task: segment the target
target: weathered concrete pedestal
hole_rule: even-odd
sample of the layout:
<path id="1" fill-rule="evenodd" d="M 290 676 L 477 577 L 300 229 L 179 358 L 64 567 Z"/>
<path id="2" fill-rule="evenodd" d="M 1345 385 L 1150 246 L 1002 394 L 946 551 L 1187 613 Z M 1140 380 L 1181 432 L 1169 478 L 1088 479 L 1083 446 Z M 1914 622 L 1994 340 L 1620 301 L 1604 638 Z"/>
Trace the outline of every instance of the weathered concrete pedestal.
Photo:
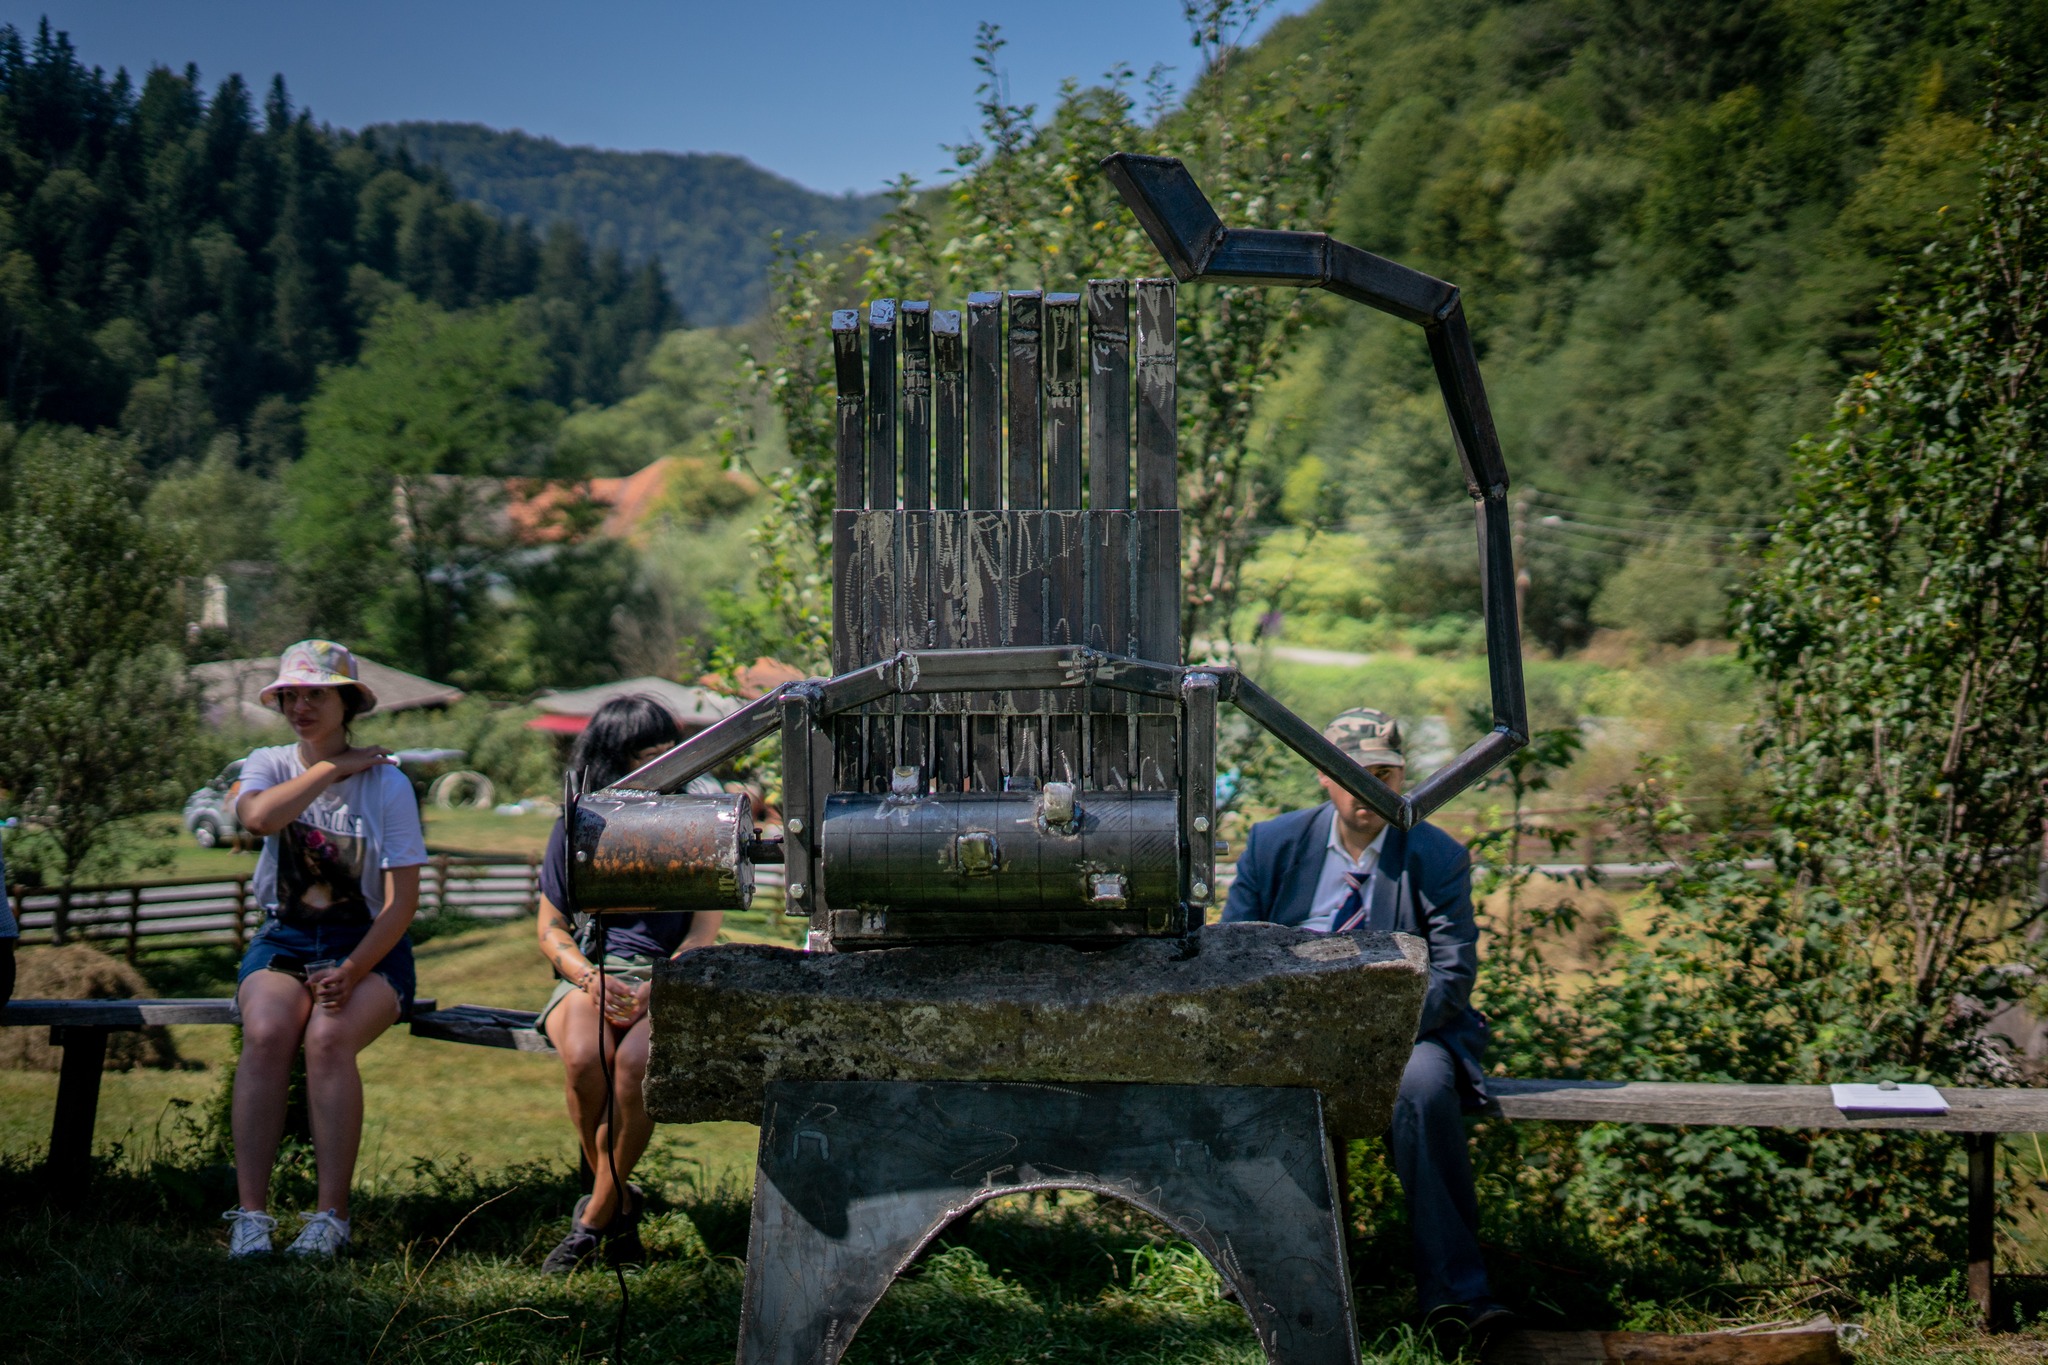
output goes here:
<path id="1" fill-rule="evenodd" d="M 1035 1189 L 1082 1188 L 1142 1206 L 1200 1247 L 1237 1291 L 1272 1362 L 1356 1362 L 1358 1358 L 1329 1132 L 1375 1132 L 1387 1125 L 1419 1017 L 1428 973 L 1425 944 L 1406 934 L 1321 935 L 1278 925 L 1216 925 L 1186 940 L 1143 939 L 1099 951 L 1016 941 L 816 955 L 750 944 L 702 949 L 657 967 L 647 1097 L 653 1117 L 668 1122 L 760 1118 L 762 1133 L 742 1326 L 741 1365 L 833 1363 L 894 1276 L 950 1221 L 994 1196 Z"/>
<path id="2" fill-rule="evenodd" d="M 1202 1250 L 1237 1294 L 1269 1359 L 1308 1365 L 1357 1365 L 1356 1335 L 1333 1166 L 1315 1091 L 1257 1087 L 866 1082 L 775 1082 L 767 1086 L 747 1264 L 739 1359 L 743 1365 L 826 1365 L 837 1360 L 890 1283 L 946 1225 L 993 1197 L 1037 1190 L 1076 1189 L 1125 1200 L 1151 1213 Z"/>

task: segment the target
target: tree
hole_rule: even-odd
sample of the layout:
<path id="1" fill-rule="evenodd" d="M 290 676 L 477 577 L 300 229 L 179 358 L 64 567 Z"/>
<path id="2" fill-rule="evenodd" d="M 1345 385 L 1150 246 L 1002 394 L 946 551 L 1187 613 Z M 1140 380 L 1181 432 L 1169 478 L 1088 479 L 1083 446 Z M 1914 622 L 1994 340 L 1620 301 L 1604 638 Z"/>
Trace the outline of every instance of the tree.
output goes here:
<path id="1" fill-rule="evenodd" d="M 133 846 L 120 837 L 122 823 L 175 800 L 195 722 L 196 702 L 175 643 L 180 622 L 179 582 L 188 565 L 180 540 L 141 515 L 133 451 L 115 439 L 47 427 L 31 433 L 16 451 L 11 505 L 0 530 L 0 781 L 16 811 L 45 842 L 57 877 L 68 885 L 88 871 L 110 871 Z"/>
<path id="2" fill-rule="evenodd" d="M 505 476 L 543 473 L 560 410 L 534 396 L 548 375 L 540 346 L 512 305 L 454 315 L 404 296 L 378 314 L 357 364 L 328 372 L 306 410 L 307 453 L 285 477 L 292 504 L 279 536 L 311 629 L 354 640 L 365 652 L 432 676 L 472 684 L 502 679 L 506 667 L 492 634 L 503 618 L 492 593 L 501 589 L 514 543 L 503 510 Z"/>
<path id="3" fill-rule="evenodd" d="M 855 254 L 865 296 L 962 301 L 969 291 L 1003 287 L 1065 289 L 1092 277 L 1153 275 L 1160 268 L 1156 252 L 1097 165 L 1116 150 L 1180 155 L 1189 161 L 1233 227 L 1327 228 L 1342 130 L 1345 91 L 1310 57 L 1225 82 L 1220 56 L 1261 4 L 1220 0 L 1186 9 L 1211 72 L 1176 113 L 1166 114 L 1155 83 L 1151 127 L 1135 118 L 1129 68 L 1116 68 L 1095 88 L 1066 82 L 1059 107 L 1041 128 L 1033 106 L 1009 103 L 999 61 L 1004 41 L 995 25 L 982 25 L 977 46 L 982 140 L 952 148 L 962 175 L 942 193 L 923 193 L 905 176 L 874 246 Z M 1254 420 L 1258 400 L 1312 319 L 1309 292 L 1206 285 L 1183 290 L 1178 329 L 1185 636 L 1212 636 L 1233 650 L 1244 564 L 1281 477 L 1267 468 Z M 787 439 L 789 466 L 765 477 L 774 505 L 762 534 L 769 610 L 805 657 L 822 656 L 830 604 L 826 555 L 833 467 L 830 299 L 847 297 L 850 283 L 825 254 L 783 253 L 774 272 L 773 358 L 748 365 L 755 390 L 775 404 Z M 758 632 L 762 612 L 744 618 Z M 751 649 L 762 637 L 742 630 Z"/>
<path id="4" fill-rule="evenodd" d="M 1950 1074 L 1971 1068 L 1982 1020 L 1956 1001 L 2002 993 L 1992 966 L 2048 908 L 2032 902 L 2033 860 L 2048 802 L 2048 586 L 2048 370 L 2048 144 L 2039 118 L 2001 132 L 1987 152 L 1983 205 L 1966 243 L 1931 248 L 1919 304 L 1893 293 L 1880 364 L 1845 390 L 1830 433 L 1793 451 L 1794 502 L 1744 603 L 1744 644 L 1769 692 L 1765 735 L 1790 865 L 1871 917 L 1898 988 L 1889 1000 L 1907 1061 Z"/>

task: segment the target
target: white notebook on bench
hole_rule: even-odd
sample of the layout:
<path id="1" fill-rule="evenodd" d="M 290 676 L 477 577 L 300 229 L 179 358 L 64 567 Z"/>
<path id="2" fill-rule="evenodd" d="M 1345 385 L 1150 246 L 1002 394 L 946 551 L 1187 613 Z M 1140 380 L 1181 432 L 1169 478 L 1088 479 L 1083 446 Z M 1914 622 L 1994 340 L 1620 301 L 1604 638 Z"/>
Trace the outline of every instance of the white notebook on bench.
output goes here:
<path id="1" fill-rule="evenodd" d="M 1830 1086 L 1834 1106 L 1846 1114 L 1875 1113 L 1899 1115 L 1914 1114 L 1942 1115 L 1948 1113 L 1949 1107 L 1936 1088 L 1929 1084 L 1875 1083 L 1838 1083 Z"/>

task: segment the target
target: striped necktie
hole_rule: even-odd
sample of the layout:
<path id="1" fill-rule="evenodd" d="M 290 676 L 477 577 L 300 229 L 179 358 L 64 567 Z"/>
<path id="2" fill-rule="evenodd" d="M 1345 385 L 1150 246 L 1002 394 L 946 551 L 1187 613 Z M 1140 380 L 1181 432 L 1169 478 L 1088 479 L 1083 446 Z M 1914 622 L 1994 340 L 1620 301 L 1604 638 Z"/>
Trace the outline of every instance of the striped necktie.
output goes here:
<path id="1" fill-rule="evenodd" d="M 1349 888 L 1333 919 L 1330 932 L 1335 933 L 1349 932 L 1359 927 L 1365 919 L 1367 909 L 1364 900 L 1365 891 L 1372 879 L 1372 869 L 1359 873 L 1347 872 L 1342 875 Z"/>

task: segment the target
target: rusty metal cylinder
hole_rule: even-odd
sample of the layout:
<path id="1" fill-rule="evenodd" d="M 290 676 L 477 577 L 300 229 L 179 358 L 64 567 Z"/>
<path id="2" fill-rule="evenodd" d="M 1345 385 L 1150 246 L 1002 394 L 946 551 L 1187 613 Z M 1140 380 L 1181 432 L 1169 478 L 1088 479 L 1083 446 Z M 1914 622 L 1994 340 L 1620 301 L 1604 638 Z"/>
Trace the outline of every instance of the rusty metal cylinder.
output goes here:
<path id="1" fill-rule="evenodd" d="M 828 797 L 823 832 L 824 897 L 834 910 L 875 909 L 982 911 L 1133 911 L 1175 906 L 1181 901 L 1178 802 L 1175 792 L 1074 791 L 1060 783 L 1039 792 L 943 794 L 916 797 L 837 793 Z"/>
<path id="2" fill-rule="evenodd" d="M 745 854 L 752 834 L 752 807 L 746 795 L 674 795 L 608 790 L 578 799 L 568 837 L 570 886 L 579 910 L 600 911 L 649 908 L 657 911 L 744 910 L 750 907 L 754 889 L 753 865 Z"/>

